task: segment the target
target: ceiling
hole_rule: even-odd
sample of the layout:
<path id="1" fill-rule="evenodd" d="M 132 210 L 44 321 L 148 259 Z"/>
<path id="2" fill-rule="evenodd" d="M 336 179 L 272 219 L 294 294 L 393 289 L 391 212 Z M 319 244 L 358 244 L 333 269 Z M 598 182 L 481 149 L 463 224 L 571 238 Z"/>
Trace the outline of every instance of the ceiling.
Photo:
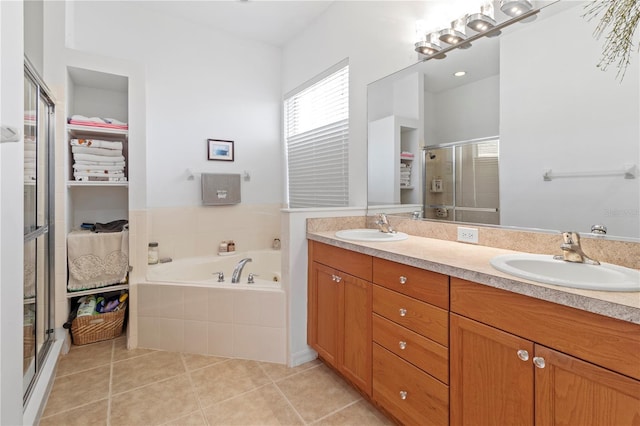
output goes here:
<path id="1" fill-rule="evenodd" d="M 281 46 L 316 20 L 333 2 L 328 0 L 314 1 L 277 1 L 261 0 L 239 1 L 225 0 L 185 1 L 176 0 L 172 1 L 140 1 L 136 4 L 144 8 L 164 13 L 218 30 L 226 32 L 238 37 L 267 43 L 276 46 Z"/>

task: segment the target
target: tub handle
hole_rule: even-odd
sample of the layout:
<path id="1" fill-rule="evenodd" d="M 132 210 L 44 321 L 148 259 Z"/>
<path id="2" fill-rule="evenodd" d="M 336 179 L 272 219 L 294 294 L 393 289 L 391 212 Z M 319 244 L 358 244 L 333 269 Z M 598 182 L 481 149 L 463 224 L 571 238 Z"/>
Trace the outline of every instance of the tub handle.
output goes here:
<path id="1" fill-rule="evenodd" d="M 254 277 L 259 276 L 259 274 L 249 273 L 247 279 L 247 283 L 250 284 L 254 284 L 255 282 Z"/>
<path id="2" fill-rule="evenodd" d="M 217 274 L 218 276 L 218 282 L 224 282 L 224 272 L 220 271 L 219 272 L 215 272 L 212 274 Z"/>

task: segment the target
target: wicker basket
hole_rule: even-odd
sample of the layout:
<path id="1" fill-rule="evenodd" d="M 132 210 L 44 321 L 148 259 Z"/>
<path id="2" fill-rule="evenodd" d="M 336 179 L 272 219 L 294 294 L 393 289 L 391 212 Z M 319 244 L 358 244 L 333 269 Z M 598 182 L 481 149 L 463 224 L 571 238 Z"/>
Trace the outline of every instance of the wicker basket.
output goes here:
<path id="1" fill-rule="evenodd" d="M 117 337 L 122 333 L 126 310 L 126 308 L 118 311 L 95 315 L 77 317 L 73 320 L 71 328 L 71 336 L 75 345 L 83 345 L 110 339 Z"/>

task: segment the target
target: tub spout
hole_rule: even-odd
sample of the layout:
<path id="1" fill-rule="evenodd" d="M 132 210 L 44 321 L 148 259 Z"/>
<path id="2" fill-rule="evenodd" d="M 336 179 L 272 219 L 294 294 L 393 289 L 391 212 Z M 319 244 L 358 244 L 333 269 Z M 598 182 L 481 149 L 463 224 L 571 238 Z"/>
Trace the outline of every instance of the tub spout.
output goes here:
<path id="1" fill-rule="evenodd" d="M 244 258 L 239 261 L 233 270 L 231 282 L 234 283 L 239 283 L 240 281 L 242 271 L 246 263 L 251 262 L 252 262 L 252 258 Z"/>

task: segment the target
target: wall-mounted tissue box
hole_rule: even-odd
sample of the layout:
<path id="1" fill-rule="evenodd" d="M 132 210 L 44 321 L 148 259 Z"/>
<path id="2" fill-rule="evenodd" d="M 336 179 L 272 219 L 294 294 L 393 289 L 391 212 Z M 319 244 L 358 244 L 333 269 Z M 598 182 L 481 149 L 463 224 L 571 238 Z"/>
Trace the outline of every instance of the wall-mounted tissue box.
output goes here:
<path id="1" fill-rule="evenodd" d="M 222 174 L 202 173 L 201 177 L 202 189 L 202 199 L 203 205 L 229 205 L 241 203 L 241 174 Z"/>

